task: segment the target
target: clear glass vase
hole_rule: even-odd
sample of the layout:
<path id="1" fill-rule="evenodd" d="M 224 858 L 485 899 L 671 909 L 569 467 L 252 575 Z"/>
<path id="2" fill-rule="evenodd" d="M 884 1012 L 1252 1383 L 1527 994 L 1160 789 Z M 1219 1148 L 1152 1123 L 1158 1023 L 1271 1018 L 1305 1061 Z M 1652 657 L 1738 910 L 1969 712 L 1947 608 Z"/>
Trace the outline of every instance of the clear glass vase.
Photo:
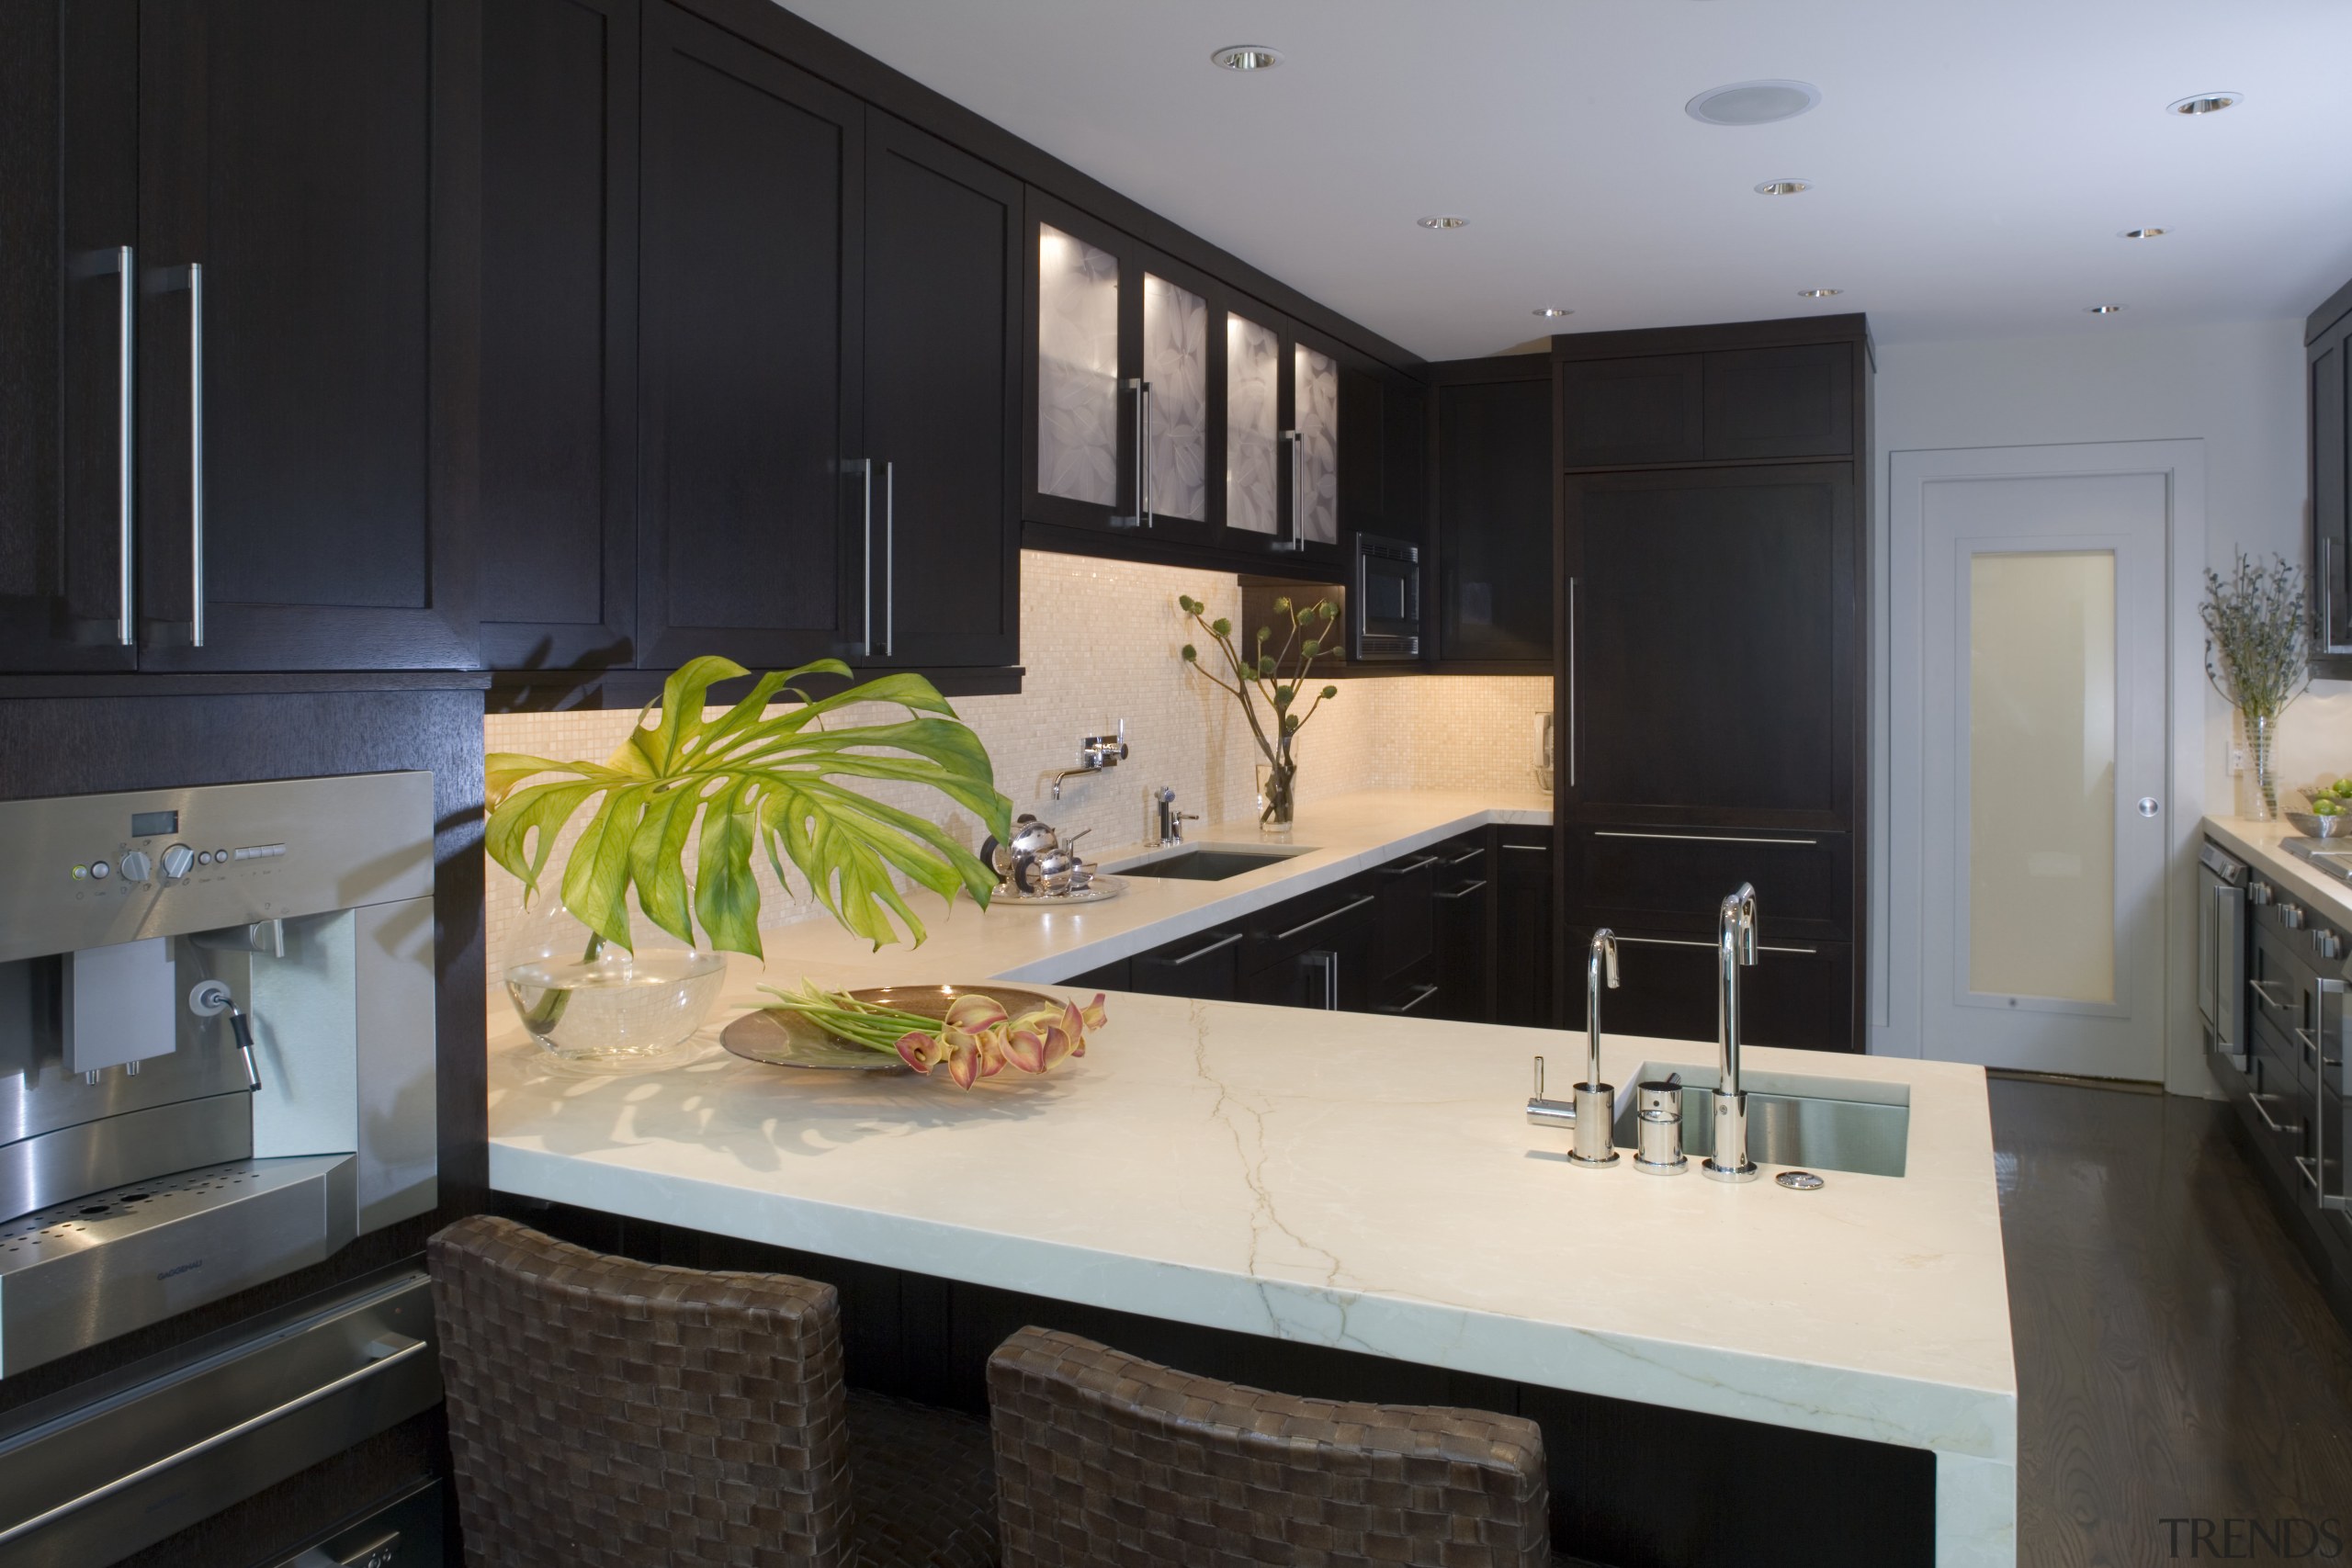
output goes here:
<path id="1" fill-rule="evenodd" d="M 688 945 L 655 926 L 632 906 L 630 930 L 634 951 L 602 940 L 582 924 L 555 897 L 546 897 L 531 912 L 511 950 L 504 978 L 510 998 L 526 1027 L 548 1053 L 570 1067 L 594 1071 L 650 1070 L 669 1065 L 687 1054 L 684 1048 L 709 1013 L 724 987 L 726 961 L 719 953 Z"/>
<path id="2" fill-rule="evenodd" d="M 2279 818 L 2274 757 L 2274 748 L 2279 716 L 2245 713 L 2243 717 L 2255 785 L 2255 795 L 2250 815 L 2255 821 L 2272 821 Z"/>
<path id="3" fill-rule="evenodd" d="M 1257 809 L 1261 834 L 1287 839 L 1293 829 L 1295 815 L 1297 761 L 1294 751 L 1295 738 L 1286 736 L 1278 739 L 1274 761 L 1257 763 Z"/>

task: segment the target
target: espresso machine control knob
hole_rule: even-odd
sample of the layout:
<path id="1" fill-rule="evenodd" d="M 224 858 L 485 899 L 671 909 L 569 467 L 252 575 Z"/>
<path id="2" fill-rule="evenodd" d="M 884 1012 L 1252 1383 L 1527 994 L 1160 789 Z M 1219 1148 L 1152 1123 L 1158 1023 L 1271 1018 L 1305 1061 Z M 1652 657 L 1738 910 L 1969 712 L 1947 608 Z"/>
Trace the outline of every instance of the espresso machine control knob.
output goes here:
<path id="1" fill-rule="evenodd" d="M 175 843 L 164 850 L 161 859 L 163 873 L 167 879 L 175 881 L 186 877 L 195 863 L 195 852 L 187 845 Z"/>
<path id="2" fill-rule="evenodd" d="M 121 875 L 128 882 L 139 883 L 148 881 L 153 866 L 152 859 L 146 852 L 132 849 L 120 855 L 117 863 Z"/>

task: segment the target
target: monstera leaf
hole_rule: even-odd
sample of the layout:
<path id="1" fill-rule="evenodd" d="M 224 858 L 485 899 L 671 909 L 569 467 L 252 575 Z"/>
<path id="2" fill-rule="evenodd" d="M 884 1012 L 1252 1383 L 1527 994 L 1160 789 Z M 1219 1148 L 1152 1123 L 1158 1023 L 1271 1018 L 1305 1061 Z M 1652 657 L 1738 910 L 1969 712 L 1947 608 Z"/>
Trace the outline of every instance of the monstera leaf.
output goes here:
<path id="1" fill-rule="evenodd" d="M 812 674 L 850 675 L 848 666 L 831 659 L 763 676 L 739 703 L 706 718 L 707 688 L 750 671 L 724 658 L 692 660 L 665 682 L 657 725 L 640 724 L 604 764 L 496 752 L 487 759 L 487 852 L 536 893 L 558 835 L 581 809 L 596 804 L 561 873 L 564 905 L 601 940 L 629 946 L 628 891 L 650 920 L 691 943 L 697 922 L 717 948 L 761 955 L 752 851 L 763 846 L 781 878 L 787 859 L 842 926 L 879 946 L 899 940 L 893 914 L 919 945 L 926 932 L 892 878 L 893 871 L 951 899 L 959 885 L 986 907 L 997 877 L 933 822 L 870 798 L 848 780 L 898 781 L 928 786 L 970 810 L 999 838 L 1009 837 L 1010 800 L 997 792 L 985 748 L 929 682 L 914 674 L 892 674 L 811 701 L 794 683 Z M 894 703 L 909 712 L 900 722 L 826 728 L 826 716 L 854 704 Z M 700 831 L 693 877 L 682 863 L 698 821 Z M 768 712 L 781 694 L 801 705 Z M 551 773 L 567 776 L 534 784 L 525 782 Z"/>

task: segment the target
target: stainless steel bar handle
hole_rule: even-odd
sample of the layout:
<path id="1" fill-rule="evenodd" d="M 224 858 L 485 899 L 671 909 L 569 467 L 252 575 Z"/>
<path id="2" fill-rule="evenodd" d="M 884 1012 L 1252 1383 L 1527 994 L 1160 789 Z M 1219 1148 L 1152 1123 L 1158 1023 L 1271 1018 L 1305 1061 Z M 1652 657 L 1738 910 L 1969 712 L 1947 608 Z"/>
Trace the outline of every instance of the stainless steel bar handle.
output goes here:
<path id="1" fill-rule="evenodd" d="M 135 463 L 134 435 L 136 263 L 133 246 L 118 247 L 116 262 L 119 277 L 119 342 L 118 385 L 119 582 L 118 641 L 123 647 L 135 645 L 134 566 Z"/>
<path id="2" fill-rule="evenodd" d="M 863 572 L 861 654 L 869 657 L 874 653 L 873 587 L 874 574 L 873 505 L 873 462 L 871 458 L 855 459 L 862 478 L 861 526 L 864 559 Z"/>
<path id="3" fill-rule="evenodd" d="M 204 470 L 205 438 L 203 378 L 204 354 L 203 264 L 192 262 L 188 265 L 190 381 L 190 499 L 191 596 L 190 643 L 197 649 L 205 645 L 206 590 Z"/>
<path id="4" fill-rule="evenodd" d="M 1302 954 L 1302 962 L 1316 965 L 1321 969 L 1323 976 L 1323 1010 L 1339 1011 L 1339 955 L 1335 951 L 1318 950 Z"/>
<path id="5" fill-rule="evenodd" d="M 1617 839 L 1738 843 L 1817 847 L 1819 840 L 1809 838 L 1756 837 L 1724 834 L 1685 833 L 1599 829 L 1593 832 L 1593 836 Z"/>
<path id="6" fill-rule="evenodd" d="M 1444 857 L 1435 854 L 1429 854 L 1419 858 L 1407 864 L 1382 868 L 1382 874 L 1392 877 L 1408 875 L 1439 863 Z"/>
<path id="7" fill-rule="evenodd" d="M 1290 450 L 1291 487 L 1291 504 L 1287 518 L 1288 536 L 1277 538 L 1269 548 L 1284 553 L 1302 552 L 1305 547 L 1303 519 L 1304 500 L 1301 433 L 1295 429 L 1282 431 L 1280 439 L 1288 445 Z"/>
<path id="8" fill-rule="evenodd" d="M 884 542 L 883 552 L 885 581 L 884 604 L 885 610 L 883 653 L 886 657 L 895 654 L 895 516 L 894 464 L 886 460 L 883 466 L 884 491 Z"/>
<path id="9" fill-rule="evenodd" d="M 1577 577 L 1571 575 L 1567 581 L 1566 652 L 1567 674 L 1567 732 L 1565 742 L 1567 784 L 1572 789 L 1577 785 Z"/>
<path id="10" fill-rule="evenodd" d="M 1112 516 L 1109 520 L 1111 526 L 1122 528 L 1137 528 L 1148 525 L 1147 502 L 1148 433 L 1146 416 L 1149 383 L 1139 378 L 1128 379 L 1126 386 L 1133 395 L 1133 450 L 1131 456 L 1135 511 L 1131 513 Z"/>
<path id="11" fill-rule="evenodd" d="M 426 1341 L 389 1334 L 370 1346 L 371 1349 L 397 1339 L 399 1343 L 365 1365 L 187 1446 L 1 1531 L 0 1545 L 17 1540 L 301 1410 L 431 1348 Z"/>
<path id="12" fill-rule="evenodd" d="M 1274 940 L 1284 941 L 1306 932 L 1363 907 L 1375 902 L 1376 895 L 1365 895 L 1341 907 L 1280 933 Z"/>
<path id="13" fill-rule="evenodd" d="M 1453 891 L 1434 895 L 1437 899 L 1449 901 L 1458 900 L 1484 888 L 1488 885 L 1487 879 L 1479 879 L 1467 884 Z"/>
<path id="14" fill-rule="evenodd" d="M 1434 983 L 1423 983 L 1417 986 L 1413 995 L 1408 999 L 1393 1006 L 1385 1007 L 1380 1010 L 1383 1013 L 1399 1016 L 1412 1012 L 1439 993 L 1441 987 Z"/>
<path id="15" fill-rule="evenodd" d="M 2323 1044 L 2329 1026 L 2327 998 L 2331 996 L 2343 997 L 2347 991 L 2346 981 L 2323 977 L 2317 983 L 2313 1039 L 2308 1043 L 2313 1064 L 2312 1136 L 2312 1155 L 2308 1165 L 2302 1156 L 2296 1156 L 2296 1163 L 2313 1190 L 2316 1206 L 2324 1210 L 2352 1208 L 2352 1200 L 2341 1196 L 2330 1198 L 2323 1179 L 2326 1163 L 2329 1089 L 2326 1071 L 2328 1060 Z"/>
<path id="16" fill-rule="evenodd" d="M 1139 472 L 1137 506 L 1142 526 L 1147 530 L 1155 527 L 1154 496 L 1156 476 L 1153 457 L 1153 387 L 1148 379 L 1139 382 L 1140 407 L 1138 416 L 1139 446 Z"/>
<path id="17" fill-rule="evenodd" d="M 2256 1092 L 2249 1095 L 2248 1101 L 2271 1133 L 2284 1134 L 2290 1130 L 2281 1125 L 2269 1113 L 2265 1103 L 2268 1096 Z"/>
<path id="18" fill-rule="evenodd" d="M 1665 945 L 1699 948 L 1713 951 L 1718 948 L 1719 942 L 1694 939 L 1672 939 L 1633 936 L 1619 934 L 1614 938 L 1618 942 L 1648 945 Z M 1758 952 L 1788 954 L 1807 955 L 1817 953 L 1818 948 L 1808 946 L 1760 944 L 1756 948 Z"/>
<path id="19" fill-rule="evenodd" d="M 1183 966 L 1236 944 L 1243 940 L 1243 933 L 1234 932 L 1204 945 L 1180 958 L 1167 961 L 1167 965 L 1170 967 Z"/>
<path id="20" fill-rule="evenodd" d="M 1482 847 L 1476 847 L 1469 850 L 1461 855 L 1451 858 L 1446 863 L 1453 865 L 1462 865 L 1483 856 L 1487 851 Z"/>

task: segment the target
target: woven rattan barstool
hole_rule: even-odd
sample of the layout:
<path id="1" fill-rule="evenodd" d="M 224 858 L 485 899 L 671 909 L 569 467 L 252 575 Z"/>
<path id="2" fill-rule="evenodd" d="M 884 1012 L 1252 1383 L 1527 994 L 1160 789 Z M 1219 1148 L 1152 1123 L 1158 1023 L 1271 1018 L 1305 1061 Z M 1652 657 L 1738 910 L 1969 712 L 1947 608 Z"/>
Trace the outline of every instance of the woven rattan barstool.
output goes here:
<path id="1" fill-rule="evenodd" d="M 1284 1395 L 1182 1373 L 1067 1334 L 1026 1327 L 991 1355 L 989 1374 L 1004 1568 L 1223 1568 L 1261 1564 L 1545 1568 L 1550 1564 L 1545 1459 L 1538 1427 L 1521 1418 L 1466 1410 L 1339 1403 Z"/>
<path id="2" fill-rule="evenodd" d="M 428 1243 L 466 1562 L 482 1568 L 988 1568 L 996 1562 L 989 1436 L 979 1421 L 927 1407 L 844 1390 L 836 1291 L 786 1276 L 655 1267 L 586 1251 L 507 1220 L 481 1216 L 449 1225 Z"/>

